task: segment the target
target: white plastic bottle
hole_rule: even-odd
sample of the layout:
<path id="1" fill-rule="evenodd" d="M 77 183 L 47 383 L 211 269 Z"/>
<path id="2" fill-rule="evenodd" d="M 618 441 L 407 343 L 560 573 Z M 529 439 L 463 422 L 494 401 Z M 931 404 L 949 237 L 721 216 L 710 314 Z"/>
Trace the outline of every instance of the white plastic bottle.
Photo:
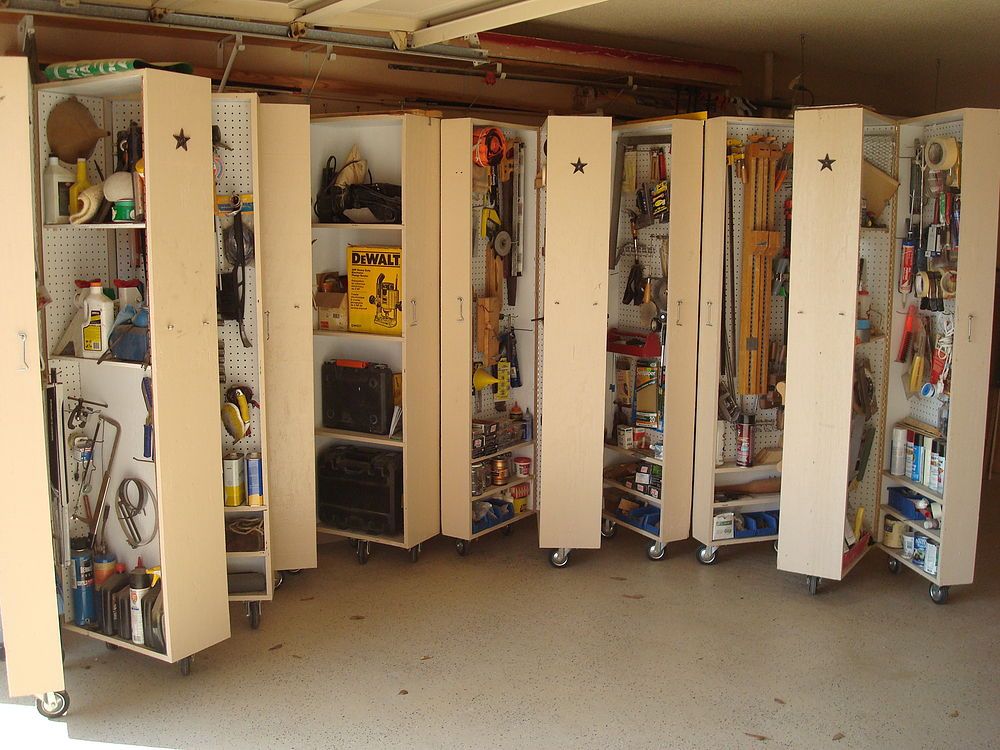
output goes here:
<path id="1" fill-rule="evenodd" d="M 70 214 L 74 212 L 70 209 L 70 190 L 75 181 L 75 177 L 70 170 L 62 166 L 57 156 L 50 156 L 43 173 L 43 191 L 44 221 L 46 225 L 68 223 Z"/>
<path id="2" fill-rule="evenodd" d="M 113 301 L 104 295 L 101 281 L 92 281 L 90 287 L 89 292 L 83 299 L 82 348 L 82 357 L 96 359 L 107 351 L 109 338 L 115 315 Z"/>

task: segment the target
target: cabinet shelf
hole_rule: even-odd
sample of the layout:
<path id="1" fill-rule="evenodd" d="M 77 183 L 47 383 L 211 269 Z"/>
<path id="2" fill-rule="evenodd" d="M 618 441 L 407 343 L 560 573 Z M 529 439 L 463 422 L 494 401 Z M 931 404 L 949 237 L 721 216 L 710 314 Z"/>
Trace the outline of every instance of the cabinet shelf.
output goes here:
<path id="1" fill-rule="evenodd" d="M 605 449 L 608 451 L 630 456 L 638 460 L 644 461 L 656 465 L 663 466 L 663 459 L 644 453 L 636 449 L 628 449 L 620 447 L 614 444 L 605 443 Z"/>
<path id="2" fill-rule="evenodd" d="M 489 489 L 478 495 L 472 496 L 471 500 L 481 500 L 496 496 L 505 490 L 512 487 L 526 482 L 531 484 L 534 480 L 534 475 L 526 477 L 517 477 L 513 478 L 504 485 L 492 485 Z"/>
<path id="3" fill-rule="evenodd" d="M 313 328 L 313 336 L 331 337 L 335 337 L 371 341 L 389 341 L 395 343 L 402 343 L 404 336 L 393 336 L 370 333 L 346 331 L 337 331 L 317 329 Z"/>
<path id="4" fill-rule="evenodd" d="M 904 477 L 895 475 L 887 470 L 882 470 L 883 477 L 891 482 L 895 482 L 904 486 L 920 494 L 929 499 L 940 503 L 944 503 L 944 496 L 928 488 L 924 485 L 920 483 Z"/>
<path id="5" fill-rule="evenodd" d="M 934 583 L 938 584 L 939 580 L 938 576 L 927 573 L 922 567 L 917 565 L 910 559 L 905 558 L 898 549 L 888 547 L 880 543 L 877 546 L 885 552 L 890 557 L 896 559 L 904 566 L 917 573 L 926 579 Z"/>
<path id="6" fill-rule="evenodd" d="M 732 510 L 744 508 L 765 509 L 769 506 L 774 506 L 770 509 L 778 509 L 780 502 L 780 493 L 770 493 L 761 495 L 747 494 L 746 496 L 730 500 L 714 502 L 713 508 L 719 510 Z"/>
<path id="7" fill-rule="evenodd" d="M 478 457 L 473 457 L 471 460 L 472 463 L 476 463 L 492 459 L 505 453 L 516 451 L 533 445 L 535 441 L 531 440 L 516 443 L 501 449 L 495 452 Z"/>
<path id="8" fill-rule="evenodd" d="M 109 636 L 101 632 L 88 629 L 72 624 L 64 623 L 62 627 L 66 631 L 75 633 L 116 646 L 123 649 L 136 652 L 159 660 L 168 663 L 172 663 L 170 658 L 166 654 L 154 650 L 145 646 L 135 644 L 128 640 L 123 639 L 116 636 Z"/>
<path id="9" fill-rule="evenodd" d="M 405 228 L 405 224 L 377 223 L 326 223 L 315 222 L 311 225 L 315 229 L 328 229 L 333 230 L 338 229 L 361 230 L 393 230 L 400 231 Z"/>
<path id="10" fill-rule="evenodd" d="M 605 479 L 603 483 L 605 488 L 611 488 L 634 496 L 649 504 L 659 507 L 661 504 L 659 499 L 650 496 L 636 490 L 630 489 L 624 485 L 613 480 Z"/>
<path id="11" fill-rule="evenodd" d="M 224 506 L 224 513 L 230 514 L 231 513 L 240 513 L 263 512 L 268 510 L 268 506 L 264 505 L 256 506 L 244 505 L 237 506 Z"/>
<path id="12" fill-rule="evenodd" d="M 322 534 L 342 537 L 357 540 L 368 541 L 400 548 L 406 548 L 403 534 L 391 535 L 385 535 L 369 534 L 349 529 L 342 529 L 322 524 L 317 524 L 317 533 Z"/>
<path id="13" fill-rule="evenodd" d="M 237 551 L 233 552 L 227 551 L 226 556 L 230 559 L 263 558 L 267 556 L 267 550 L 261 550 L 259 551 Z"/>
<path id="14" fill-rule="evenodd" d="M 485 536 L 493 532 L 513 524 L 530 516 L 534 515 L 536 511 L 532 509 L 528 509 L 518 514 L 507 520 L 489 527 L 479 532 L 473 533 L 469 539 L 472 540 Z"/>
<path id="15" fill-rule="evenodd" d="M 613 513 L 606 510 L 602 512 L 602 517 L 614 522 L 618 527 L 626 529 L 631 532 L 655 541 L 660 541 L 659 537 L 651 532 L 633 525 Z"/>
<path id="16" fill-rule="evenodd" d="M 405 445 L 403 439 L 381 435 L 376 435 L 346 430 L 321 427 L 315 427 L 315 433 L 317 437 L 342 439 L 348 442 L 352 442 L 402 448 Z"/>
<path id="17" fill-rule="evenodd" d="M 146 229 L 146 222 L 116 222 L 114 223 L 98 223 L 76 224 L 67 223 L 63 224 L 45 224 L 44 229 L 80 229 L 111 230 L 126 229 L 131 230 Z"/>
<path id="18" fill-rule="evenodd" d="M 904 523 L 908 528 L 925 536 L 939 544 L 941 543 L 941 529 L 925 529 L 921 523 L 904 517 L 902 513 L 896 509 L 883 503 L 880 507 L 880 512 Z"/>

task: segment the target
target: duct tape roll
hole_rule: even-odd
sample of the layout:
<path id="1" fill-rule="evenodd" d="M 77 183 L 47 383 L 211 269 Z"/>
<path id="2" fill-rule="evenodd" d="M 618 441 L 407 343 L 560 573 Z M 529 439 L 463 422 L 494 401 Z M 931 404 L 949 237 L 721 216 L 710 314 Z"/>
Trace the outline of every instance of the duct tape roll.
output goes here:
<path id="1" fill-rule="evenodd" d="M 957 164 L 959 157 L 959 143 L 954 137 L 935 137 L 928 140 L 925 146 L 925 163 L 930 170 L 937 171 L 946 171 L 951 169 Z"/>
<path id="2" fill-rule="evenodd" d="M 919 272 L 915 275 L 914 286 L 914 292 L 918 298 L 926 298 L 929 296 L 931 287 L 929 274 L 926 272 Z"/>
<path id="3" fill-rule="evenodd" d="M 947 299 L 954 298 L 957 287 L 957 271 L 953 270 L 946 270 L 941 273 L 940 287 L 943 297 Z"/>

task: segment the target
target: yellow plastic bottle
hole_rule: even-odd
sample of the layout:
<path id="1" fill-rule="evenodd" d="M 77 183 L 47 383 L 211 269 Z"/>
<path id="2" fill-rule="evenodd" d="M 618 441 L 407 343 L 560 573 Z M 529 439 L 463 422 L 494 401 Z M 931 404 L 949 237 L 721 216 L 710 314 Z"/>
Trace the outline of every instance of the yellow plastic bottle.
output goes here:
<path id="1" fill-rule="evenodd" d="M 70 189 L 69 202 L 70 210 L 70 214 L 75 214 L 79 209 L 79 195 L 91 185 L 87 175 L 87 166 L 86 159 L 78 157 L 76 167 L 76 181 Z"/>

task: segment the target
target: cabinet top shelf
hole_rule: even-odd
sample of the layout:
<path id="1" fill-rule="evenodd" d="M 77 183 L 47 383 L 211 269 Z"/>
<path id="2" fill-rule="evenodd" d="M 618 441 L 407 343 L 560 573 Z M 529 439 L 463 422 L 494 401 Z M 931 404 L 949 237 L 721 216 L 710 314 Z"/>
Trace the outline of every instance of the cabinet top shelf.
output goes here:
<path id="1" fill-rule="evenodd" d="M 84 229 L 107 230 L 130 229 L 146 229 L 146 222 L 115 222 L 113 223 L 93 223 L 73 224 L 69 223 L 55 224 L 45 224 L 44 229 Z"/>
<path id="2" fill-rule="evenodd" d="M 404 228 L 404 224 L 378 223 L 324 223 L 315 222 L 311 225 L 315 229 L 340 229 L 363 230 L 393 230 L 400 231 Z"/>

